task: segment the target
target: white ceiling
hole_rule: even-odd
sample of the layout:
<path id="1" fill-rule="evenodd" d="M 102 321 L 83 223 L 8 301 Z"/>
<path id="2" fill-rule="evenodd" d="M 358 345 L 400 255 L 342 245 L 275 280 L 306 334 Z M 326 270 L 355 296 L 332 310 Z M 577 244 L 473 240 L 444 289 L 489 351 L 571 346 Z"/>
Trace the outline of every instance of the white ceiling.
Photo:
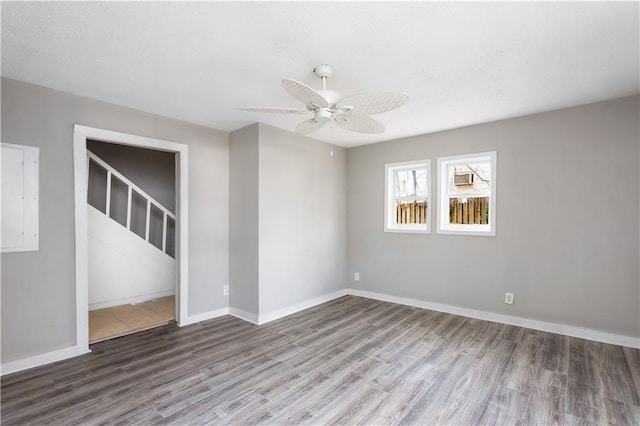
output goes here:
<path id="1" fill-rule="evenodd" d="M 345 95 L 371 91 L 398 91 L 412 95 L 409 103 L 400 109 L 374 116 L 388 128 L 382 135 L 360 135 L 327 125 L 311 137 L 348 147 L 561 108 L 639 93 L 639 3 L 508 3 L 252 2 L 213 3 L 103 2 L 2 2 L 2 76 L 228 131 L 259 121 L 291 131 L 305 116 L 250 113 L 236 110 L 244 106 L 302 106 L 281 87 L 282 78 L 293 78 L 319 89 L 319 80 L 311 73 L 316 64 L 327 63 L 334 67 L 334 74 L 328 87 Z"/>

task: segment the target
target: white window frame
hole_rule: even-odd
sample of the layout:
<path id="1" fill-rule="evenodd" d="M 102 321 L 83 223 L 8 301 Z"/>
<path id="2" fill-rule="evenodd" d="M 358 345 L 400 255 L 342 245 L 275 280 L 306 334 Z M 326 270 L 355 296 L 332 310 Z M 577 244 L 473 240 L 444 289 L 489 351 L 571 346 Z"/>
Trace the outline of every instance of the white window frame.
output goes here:
<path id="1" fill-rule="evenodd" d="M 443 157 L 438 158 L 437 163 L 437 176 L 438 180 L 437 191 L 438 202 L 439 202 L 436 233 L 441 234 L 481 236 L 496 236 L 496 221 L 497 153 L 495 150 L 489 152 L 485 152 Z M 447 170 L 449 166 L 461 164 L 473 163 L 483 161 L 490 161 L 491 165 L 491 174 L 489 210 L 489 224 L 453 224 L 449 223 L 449 202 Z"/>
<path id="2" fill-rule="evenodd" d="M 431 212 L 433 208 L 431 200 L 432 187 L 431 159 L 418 160 L 390 163 L 385 164 L 384 224 L 384 232 L 404 233 L 431 234 Z M 394 223 L 395 213 L 395 198 L 393 198 L 394 190 L 394 180 L 390 178 L 393 172 L 397 170 L 416 168 L 414 167 L 426 168 L 427 174 L 427 180 L 426 184 L 427 194 L 426 200 L 427 204 L 426 224 L 398 224 Z M 414 197 L 417 199 L 424 199 L 421 197 Z"/>

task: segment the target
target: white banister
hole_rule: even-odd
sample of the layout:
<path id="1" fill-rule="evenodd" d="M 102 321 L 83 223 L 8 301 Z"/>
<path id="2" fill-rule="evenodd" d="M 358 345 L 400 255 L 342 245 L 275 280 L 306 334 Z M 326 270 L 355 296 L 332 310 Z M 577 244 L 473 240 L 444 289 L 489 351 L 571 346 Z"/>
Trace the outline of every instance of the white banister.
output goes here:
<path id="1" fill-rule="evenodd" d="M 92 161 L 104 168 L 107 172 L 106 205 L 106 210 L 105 214 L 110 218 L 112 175 L 127 185 L 127 205 L 126 228 L 131 231 L 132 217 L 132 208 L 133 190 L 146 200 L 146 211 L 145 240 L 149 243 L 150 229 L 151 205 L 153 205 L 163 212 L 162 246 L 162 251 L 166 253 L 167 247 L 167 234 L 168 218 L 176 220 L 175 215 L 143 190 L 103 160 L 87 149 L 87 157 Z"/>
<path id="2" fill-rule="evenodd" d="M 154 205 L 164 212 L 168 214 L 168 216 L 175 220 L 175 215 L 166 208 L 159 202 L 156 200 L 130 180 L 120 173 L 107 163 L 88 150 L 87 149 L 88 157 L 104 168 L 115 176 L 129 186 L 144 198 L 151 201 Z"/>
<path id="3" fill-rule="evenodd" d="M 145 239 L 148 243 L 149 239 L 150 221 L 150 213 L 151 203 L 149 199 L 147 199 L 146 214 L 146 224 L 145 235 Z"/>
<path id="4" fill-rule="evenodd" d="M 105 214 L 110 217 L 110 212 L 111 192 L 111 184 L 112 176 L 111 172 L 107 169 L 107 174 L 106 195 L 106 201 Z"/>
<path id="5" fill-rule="evenodd" d="M 126 228 L 131 231 L 131 215 L 132 195 L 132 187 L 128 185 L 127 204 L 127 211 Z"/>
<path id="6" fill-rule="evenodd" d="M 162 251 L 165 252 L 166 252 L 166 246 L 167 226 L 167 214 L 165 213 L 163 213 L 163 227 L 162 246 Z"/>

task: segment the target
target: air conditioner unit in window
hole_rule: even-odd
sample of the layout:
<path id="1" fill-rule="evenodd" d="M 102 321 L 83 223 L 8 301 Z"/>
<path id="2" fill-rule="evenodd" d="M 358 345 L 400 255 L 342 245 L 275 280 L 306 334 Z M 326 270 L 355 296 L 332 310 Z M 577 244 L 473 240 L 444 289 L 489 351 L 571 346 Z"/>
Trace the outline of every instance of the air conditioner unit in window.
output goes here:
<path id="1" fill-rule="evenodd" d="M 457 173 L 455 174 L 454 175 L 454 184 L 457 186 L 468 185 L 472 185 L 474 182 L 474 174 L 472 173 Z"/>

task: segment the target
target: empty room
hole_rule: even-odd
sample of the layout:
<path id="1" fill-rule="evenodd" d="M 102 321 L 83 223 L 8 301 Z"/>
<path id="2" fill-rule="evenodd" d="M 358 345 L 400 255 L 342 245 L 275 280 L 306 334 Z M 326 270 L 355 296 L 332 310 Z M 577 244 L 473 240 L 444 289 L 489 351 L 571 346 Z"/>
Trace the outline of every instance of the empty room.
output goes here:
<path id="1" fill-rule="evenodd" d="M 271 425 L 639 425 L 640 413 L 640 2 L 1 2 L 1 246 L 0 422 L 4 425 L 170 424 Z"/>

